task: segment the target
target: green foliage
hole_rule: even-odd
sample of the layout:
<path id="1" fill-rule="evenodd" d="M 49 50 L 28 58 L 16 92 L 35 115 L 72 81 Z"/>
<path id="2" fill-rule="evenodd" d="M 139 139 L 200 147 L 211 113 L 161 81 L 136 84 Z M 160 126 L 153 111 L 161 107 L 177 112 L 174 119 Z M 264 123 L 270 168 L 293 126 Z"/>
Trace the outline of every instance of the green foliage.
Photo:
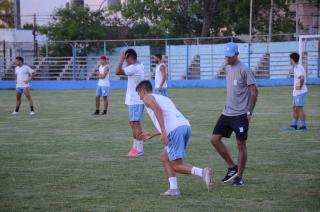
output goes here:
<path id="1" fill-rule="evenodd" d="M 14 26 L 14 22 L 13 11 L 12 2 L 8 0 L 0 0 L 0 28 L 13 28 Z"/>
<path id="2" fill-rule="evenodd" d="M 40 33 L 44 34 L 48 36 L 49 40 L 54 41 L 62 41 L 66 40 L 70 41 L 79 40 L 99 40 L 106 39 L 106 35 L 107 35 L 105 18 L 101 11 L 90 11 L 88 7 L 80 8 L 82 7 L 71 7 L 69 8 L 61 8 L 55 11 L 54 16 L 54 21 L 50 22 L 48 26 L 39 28 Z M 70 56 L 71 48 L 72 48 L 70 44 L 64 44 L 60 43 L 51 45 L 50 48 L 57 56 Z M 79 52 L 80 55 L 83 56 L 87 55 L 96 45 L 94 42 L 85 46 L 85 51 Z"/>
<path id="3" fill-rule="evenodd" d="M 151 37 L 162 38 L 167 36 L 176 37 L 184 37 L 207 36 L 211 35 L 218 36 L 224 35 L 229 36 L 235 34 L 248 34 L 249 30 L 250 0 L 218 0 L 214 1 L 200 0 L 177 0 L 173 1 L 169 0 L 156 1 L 150 0 L 128 0 L 126 3 L 112 7 L 112 12 L 120 12 L 129 23 L 136 23 L 143 25 L 146 31 L 141 34 L 137 33 L 134 37 Z M 293 33 L 295 29 L 294 26 L 294 18 L 290 12 L 288 6 L 287 1 L 283 0 L 274 0 L 273 19 L 273 34 L 284 33 Z M 270 4 L 270 0 L 253 1 L 253 34 L 268 34 Z M 204 20 L 209 21 L 209 28 L 205 29 Z M 149 27 L 148 31 L 147 28 L 146 23 Z M 137 28 L 137 24 L 133 26 Z M 212 15 L 212 17 L 207 16 Z"/>

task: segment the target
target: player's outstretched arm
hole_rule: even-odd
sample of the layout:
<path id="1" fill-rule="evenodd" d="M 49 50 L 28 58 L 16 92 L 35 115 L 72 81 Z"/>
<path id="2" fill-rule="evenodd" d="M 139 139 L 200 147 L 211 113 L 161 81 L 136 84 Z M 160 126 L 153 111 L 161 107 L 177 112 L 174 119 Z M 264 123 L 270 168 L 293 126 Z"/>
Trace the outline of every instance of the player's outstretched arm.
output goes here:
<path id="1" fill-rule="evenodd" d="M 126 58 L 126 57 L 125 53 L 122 53 L 120 60 L 120 61 L 117 66 L 116 69 L 116 70 L 115 74 L 118 75 L 125 75 L 125 73 L 122 67 L 124 62 Z"/>
<path id="2" fill-rule="evenodd" d="M 146 141 L 150 139 L 151 139 L 156 136 L 161 135 L 161 133 L 157 131 L 155 132 L 151 132 L 143 131 L 140 135 L 140 139 L 144 141 Z"/>
<path id="3" fill-rule="evenodd" d="M 168 144 L 167 132 L 166 132 L 164 120 L 163 115 L 163 113 L 160 107 L 157 103 L 152 95 L 146 95 L 143 100 L 146 106 L 148 107 L 154 112 L 160 127 L 161 131 L 161 143 L 165 145 Z"/>

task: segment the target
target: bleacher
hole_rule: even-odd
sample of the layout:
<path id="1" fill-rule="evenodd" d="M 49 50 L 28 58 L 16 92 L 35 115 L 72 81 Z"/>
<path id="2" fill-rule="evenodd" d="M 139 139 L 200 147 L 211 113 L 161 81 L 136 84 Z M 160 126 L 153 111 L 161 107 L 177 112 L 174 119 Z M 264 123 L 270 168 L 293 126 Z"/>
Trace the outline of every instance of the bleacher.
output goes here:
<path id="1" fill-rule="evenodd" d="M 225 59 L 223 53 L 223 44 L 200 44 L 198 45 L 168 45 L 166 48 L 166 53 L 163 57 L 166 61 L 168 72 L 168 78 L 172 80 L 191 79 L 225 79 Z M 249 56 L 249 47 L 247 43 L 238 43 L 240 60 L 247 64 L 250 63 L 250 67 L 255 73 L 257 78 L 281 79 L 290 77 L 289 73 L 291 69 L 289 61 L 289 53 L 298 51 L 298 42 L 292 41 L 290 42 L 274 42 L 269 44 L 265 43 L 252 43 L 250 50 L 250 59 Z M 74 62 L 72 57 L 33 57 L 31 49 L 23 50 L 25 59 L 25 63 L 36 71 L 36 80 L 69 80 L 73 79 L 82 80 L 93 80 L 97 79 L 95 72 L 99 64 L 99 55 L 90 55 L 86 57 L 76 57 Z M 307 71 L 309 77 L 313 78 L 318 76 L 318 61 L 319 55 L 318 48 L 318 41 L 310 41 L 306 46 L 303 55 L 302 62 Z M 150 50 L 150 46 L 131 46 L 137 51 L 138 59 L 145 67 L 145 78 L 149 79 L 153 78 L 155 65 Z M 5 57 L 0 57 L 0 80 L 12 80 L 15 78 L 14 73 L 14 57 L 9 57 L 7 53 Z M 114 70 L 119 60 L 121 53 L 125 47 L 114 48 L 113 53 L 108 55 L 109 59 L 110 75 L 111 79 L 125 79 L 115 75 Z M 15 52 L 16 54 L 22 49 L 18 48 Z"/>

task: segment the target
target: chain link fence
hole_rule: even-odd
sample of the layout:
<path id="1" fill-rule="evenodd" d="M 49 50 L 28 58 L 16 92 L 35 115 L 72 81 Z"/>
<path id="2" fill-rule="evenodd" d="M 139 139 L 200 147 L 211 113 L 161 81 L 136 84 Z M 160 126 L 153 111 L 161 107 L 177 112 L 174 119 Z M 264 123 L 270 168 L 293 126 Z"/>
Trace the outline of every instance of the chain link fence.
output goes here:
<path id="1" fill-rule="evenodd" d="M 175 38 L 153 39 L 119 40 L 75 41 L 52 41 L 45 43 L 38 44 L 30 43 L 13 43 L 2 41 L 0 47 L 0 78 L 3 80 L 10 80 L 14 79 L 14 60 L 16 56 L 20 56 L 24 57 L 27 64 L 37 71 L 36 79 L 41 80 L 86 80 L 97 79 L 94 73 L 98 66 L 98 60 L 100 55 L 107 55 L 111 73 L 111 79 L 124 79 L 114 75 L 114 69 L 119 60 L 121 53 L 128 48 L 133 48 L 137 51 L 138 59 L 145 67 L 145 77 L 151 80 L 154 76 L 155 64 L 153 55 L 158 54 L 162 54 L 168 71 L 168 78 L 174 80 L 187 80 L 194 79 L 196 80 L 221 79 L 225 78 L 225 67 L 223 51 L 223 47 L 224 43 L 232 41 L 238 43 L 240 56 L 240 60 L 248 64 L 255 73 L 258 78 L 289 78 L 291 69 L 289 61 L 289 53 L 299 51 L 299 45 L 296 37 L 292 34 L 285 34 L 281 35 L 273 35 L 271 39 L 267 36 L 252 36 L 252 42 L 248 43 L 248 36 L 219 37 L 201 38 Z M 320 42 L 319 38 L 304 40 L 303 58 L 302 62 L 308 73 L 308 77 L 317 78 L 320 76 L 319 71 L 320 57 L 319 50 Z"/>

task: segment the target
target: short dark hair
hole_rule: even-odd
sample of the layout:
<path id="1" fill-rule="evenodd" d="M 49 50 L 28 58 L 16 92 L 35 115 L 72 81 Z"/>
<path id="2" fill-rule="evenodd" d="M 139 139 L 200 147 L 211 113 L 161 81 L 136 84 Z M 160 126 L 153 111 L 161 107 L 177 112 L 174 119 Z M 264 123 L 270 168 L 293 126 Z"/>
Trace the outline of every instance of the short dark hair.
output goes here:
<path id="1" fill-rule="evenodd" d="M 299 61 L 300 56 L 299 55 L 299 54 L 295 52 L 290 54 L 290 58 L 296 63 L 300 62 Z"/>
<path id="2" fill-rule="evenodd" d="M 162 60 L 162 55 L 160 54 L 155 54 L 155 57 L 160 58 L 158 59 Z"/>
<path id="3" fill-rule="evenodd" d="M 14 59 L 21 61 L 23 63 L 24 62 L 24 58 L 19 56 Z"/>
<path id="4" fill-rule="evenodd" d="M 137 92 L 141 90 L 142 89 L 144 89 L 149 92 L 152 92 L 152 85 L 150 81 L 148 80 L 144 80 L 142 81 L 136 86 L 136 90 Z"/>
<path id="5" fill-rule="evenodd" d="M 125 53 L 126 57 L 127 60 L 129 57 L 131 57 L 136 60 L 137 60 L 137 54 L 135 50 L 130 48 L 128 49 L 127 49 Z"/>

